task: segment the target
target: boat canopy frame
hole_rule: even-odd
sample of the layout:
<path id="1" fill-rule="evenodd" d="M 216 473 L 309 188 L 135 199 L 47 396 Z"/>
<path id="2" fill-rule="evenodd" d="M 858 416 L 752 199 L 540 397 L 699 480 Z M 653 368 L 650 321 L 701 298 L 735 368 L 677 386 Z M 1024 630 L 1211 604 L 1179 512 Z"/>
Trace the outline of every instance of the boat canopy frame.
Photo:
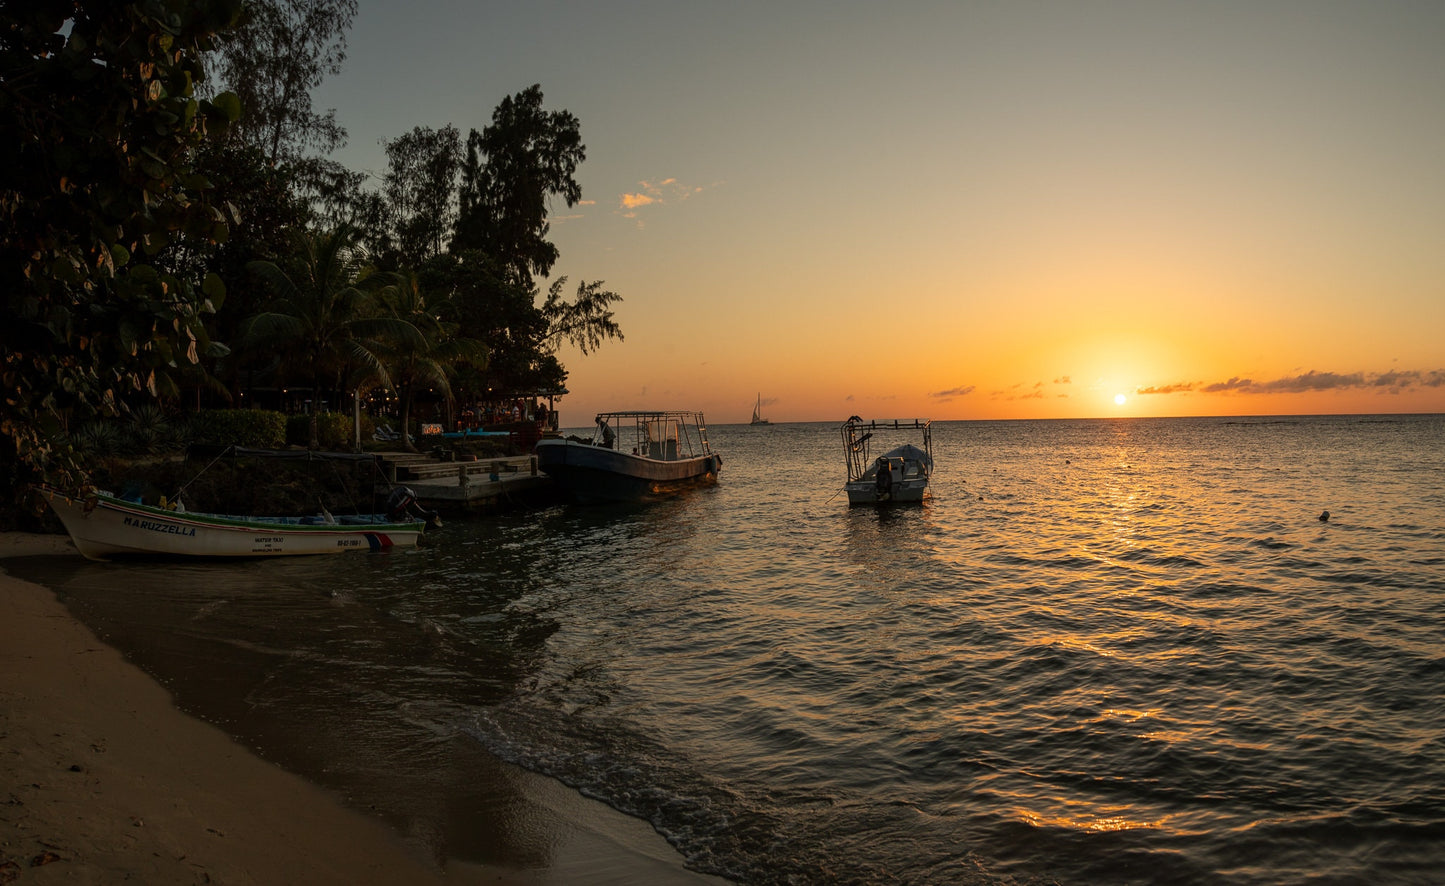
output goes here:
<path id="1" fill-rule="evenodd" d="M 597 430 L 593 443 L 621 451 L 631 445 L 633 454 L 664 461 L 676 461 L 711 455 L 704 415 L 700 412 L 676 411 L 617 411 L 597 414 L 594 420 Z"/>
<path id="2" fill-rule="evenodd" d="M 931 419 L 901 419 L 865 420 L 853 415 L 841 427 L 849 483 L 863 479 L 871 464 L 870 447 L 875 431 L 890 430 L 922 430 L 923 448 L 930 461 L 932 460 L 931 435 Z"/>

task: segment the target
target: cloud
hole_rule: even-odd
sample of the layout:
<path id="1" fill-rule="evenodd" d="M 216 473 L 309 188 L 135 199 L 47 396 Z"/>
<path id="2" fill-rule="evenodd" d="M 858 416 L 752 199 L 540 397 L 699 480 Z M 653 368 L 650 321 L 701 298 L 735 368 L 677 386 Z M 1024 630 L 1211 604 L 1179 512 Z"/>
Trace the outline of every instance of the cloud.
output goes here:
<path id="1" fill-rule="evenodd" d="M 1070 376 L 1061 376 L 1061 377 L 1054 379 L 1053 383 L 1057 385 L 1067 385 L 1072 383 Z"/>
<path id="2" fill-rule="evenodd" d="M 1043 382 L 1035 382 L 1025 393 L 1019 390 L 1024 387 L 1023 383 L 1017 383 L 1007 388 L 992 391 L 989 395 L 990 399 L 1010 401 L 1028 399 L 1043 399 L 1047 396 Z"/>
<path id="3" fill-rule="evenodd" d="M 1363 373 L 1355 373 L 1344 375 L 1328 372 L 1321 373 L 1312 370 L 1302 375 L 1283 378 L 1264 383 L 1245 392 L 1252 393 L 1296 393 L 1312 391 L 1346 389 L 1364 386 L 1365 377 Z"/>
<path id="4" fill-rule="evenodd" d="M 1253 383 L 1251 379 L 1242 379 L 1236 376 L 1231 378 L 1226 382 L 1218 382 L 1205 386 L 1202 390 L 1207 393 L 1229 392 L 1233 391 L 1248 390 Z"/>
<path id="5" fill-rule="evenodd" d="M 1374 387 L 1388 388 L 1392 393 L 1396 393 L 1405 388 L 1417 385 L 1424 387 L 1435 388 L 1445 386 L 1445 370 L 1434 370 L 1429 372 L 1411 371 L 1393 371 L 1374 375 L 1369 384 Z"/>
<path id="6" fill-rule="evenodd" d="M 585 217 L 585 213 L 579 212 L 575 212 L 563 215 L 549 215 L 547 220 L 551 223 L 564 224 L 570 221 L 575 221 Z M 580 200 L 574 205 L 578 207 L 589 207 L 597 205 L 595 200 Z"/>
<path id="7" fill-rule="evenodd" d="M 1397 394 L 1414 387 L 1435 388 L 1445 386 L 1445 368 L 1429 371 L 1407 370 L 1393 370 L 1381 373 L 1354 372 L 1345 374 L 1313 370 L 1300 374 L 1260 382 L 1249 378 L 1234 376 L 1225 381 L 1206 383 L 1185 382 L 1137 388 L 1135 393 L 1141 395 L 1157 394 L 1162 395 L 1192 392 L 1259 395 L 1304 393 L 1326 391 L 1375 389 Z"/>
<path id="8" fill-rule="evenodd" d="M 625 218 L 638 219 L 639 228 L 642 226 L 639 210 L 651 206 L 662 206 L 680 203 L 704 191 L 719 186 L 721 182 L 706 186 L 692 186 L 684 185 L 675 178 L 670 177 L 659 181 L 639 181 L 637 192 L 623 193 L 619 198 L 619 204 L 616 213 Z"/>
<path id="9" fill-rule="evenodd" d="M 1141 395 L 1166 394 L 1190 392 L 1194 387 L 1194 383 L 1177 383 L 1168 385 L 1144 387 L 1135 389 L 1135 395 Z"/>
<path id="10" fill-rule="evenodd" d="M 971 394 L 975 389 L 975 385 L 966 385 L 943 391 L 932 392 L 927 395 L 931 398 L 936 399 L 942 402 L 949 402 L 956 397 L 962 397 Z"/>

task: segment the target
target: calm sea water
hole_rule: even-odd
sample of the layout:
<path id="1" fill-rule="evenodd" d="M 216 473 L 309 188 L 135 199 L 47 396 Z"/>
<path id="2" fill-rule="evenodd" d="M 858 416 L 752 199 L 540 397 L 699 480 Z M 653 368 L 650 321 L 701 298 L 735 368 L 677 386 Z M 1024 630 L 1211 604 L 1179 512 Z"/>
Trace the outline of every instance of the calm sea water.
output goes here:
<path id="1" fill-rule="evenodd" d="M 200 565 L 28 563 L 15 570 L 53 585 L 80 616 L 173 689 L 182 705 L 448 855 L 486 861 L 497 837 L 478 824 L 496 808 L 496 758 L 542 772 L 655 825 L 696 869 L 751 883 L 1437 883 L 1445 881 L 1445 417 L 1354 417 L 941 423 L 935 427 L 935 498 L 922 508 L 850 509 L 840 492 L 844 467 L 836 425 L 711 428 L 725 464 L 721 485 L 644 507 L 562 507 L 450 523 L 429 548 L 409 553 Z"/>

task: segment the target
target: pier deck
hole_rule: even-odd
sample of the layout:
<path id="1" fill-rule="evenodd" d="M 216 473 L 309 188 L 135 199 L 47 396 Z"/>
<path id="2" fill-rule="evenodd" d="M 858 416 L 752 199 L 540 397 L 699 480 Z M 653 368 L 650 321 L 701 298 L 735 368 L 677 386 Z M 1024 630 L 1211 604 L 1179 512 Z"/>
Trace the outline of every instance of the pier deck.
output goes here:
<path id="1" fill-rule="evenodd" d="M 391 483 L 407 486 L 415 492 L 418 502 L 424 507 L 446 513 L 487 511 L 517 505 L 535 503 L 553 492 L 549 477 L 538 471 L 536 455 L 479 458 L 466 460 L 444 460 L 425 453 L 389 452 L 379 454 Z"/>

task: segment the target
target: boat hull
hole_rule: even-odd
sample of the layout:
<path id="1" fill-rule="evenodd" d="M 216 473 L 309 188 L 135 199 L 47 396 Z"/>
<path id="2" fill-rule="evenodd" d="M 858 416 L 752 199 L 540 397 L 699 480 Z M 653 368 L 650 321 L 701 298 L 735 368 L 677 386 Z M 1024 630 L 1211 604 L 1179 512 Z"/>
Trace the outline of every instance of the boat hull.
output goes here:
<path id="1" fill-rule="evenodd" d="M 929 485 L 933 466 L 932 458 L 928 451 L 911 444 L 904 444 L 888 451 L 870 468 L 859 477 L 846 481 L 845 488 L 850 505 L 921 503 L 930 497 Z M 881 490 L 877 483 L 880 464 L 888 464 L 891 480 Z"/>
<path id="2" fill-rule="evenodd" d="M 915 480 L 905 480 L 894 484 L 891 493 L 880 495 L 874 479 L 870 479 L 850 482 L 845 486 L 850 505 L 886 504 L 891 503 L 919 503 L 925 501 L 930 495 L 927 478 Z"/>
<path id="3" fill-rule="evenodd" d="M 43 488 L 40 492 L 67 529 L 78 551 L 88 559 L 105 560 L 115 556 L 138 555 L 190 557 L 263 557 L 330 554 L 415 547 L 423 531 L 424 523 L 344 522 L 340 524 L 288 522 L 172 511 L 117 499 L 99 492 L 81 497 Z"/>
<path id="4" fill-rule="evenodd" d="M 583 442 L 561 439 L 544 439 L 535 446 L 539 469 L 548 474 L 562 491 L 582 502 L 623 501 L 640 501 L 694 487 L 716 484 L 721 464 L 720 458 L 715 454 L 672 460 L 653 459 Z"/>

